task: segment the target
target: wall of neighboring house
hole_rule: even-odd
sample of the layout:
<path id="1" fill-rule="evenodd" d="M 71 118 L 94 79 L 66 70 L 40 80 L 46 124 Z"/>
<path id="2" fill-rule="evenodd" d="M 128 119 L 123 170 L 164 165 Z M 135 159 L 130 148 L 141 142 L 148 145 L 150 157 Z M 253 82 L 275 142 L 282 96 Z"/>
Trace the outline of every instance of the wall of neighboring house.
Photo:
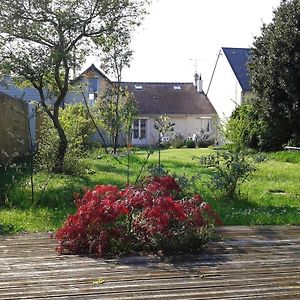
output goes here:
<path id="1" fill-rule="evenodd" d="M 30 145 L 29 139 L 28 116 L 28 107 L 27 103 L 21 100 L 18 100 L 2 93 L 0 93 L 0 165 L 4 165 L 13 159 L 24 155 L 28 153 Z"/>
<path id="2" fill-rule="evenodd" d="M 190 138 L 196 133 L 202 130 L 207 131 L 213 136 L 216 132 L 215 125 L 217 120 L 216 116 L 206 115 L 169 115 L 169 122 L 175 123 L 174 130 L 175 133 L 179 133 L 183 135 L 185 139 Z M 133 145 L 157 145 L 158 143 L 159 135 L 158 131 L 154 128 L 155 120 L 158 116 L 139 116 L 139 119 L 146 120 L 146 138 L 133 138 Z M 141 122 L 140 123 L 140 129 L 139 127 L 140 134 L 143 129 Z M 139 130 L 135 126 L 134 129 Z"/>
<path id="3" fill-rule="evenodd" d="M 103 92 L 104 92 L 107 85 L 108 84 L 106 79 L 101 76 L 100 74 L 97 74 L 90 78 L 86 77 L 84 77 L 80 78 L 76 83 L 76 85 L 74 85 L 74 90 L 68 93 L 65 100 L 65 104 L 73 104 L 81 102 L 83 102 L 83 98 L 82 93 L 82 91 L 89 105 L 93 106 L 95 104 L 95 100 L 97 96 L 101 96 Z"/>
<path id="4" fill-rule="evenodd" d="M 232 69 L 223 52 L 222 53 L 219 58 L 215 72 L 207 95 L 214 107 L 217 112 L 221 122 L 225 122 L 231 115 L 237 106 L 241 104 L 242 98 L 242 89 Z"/>

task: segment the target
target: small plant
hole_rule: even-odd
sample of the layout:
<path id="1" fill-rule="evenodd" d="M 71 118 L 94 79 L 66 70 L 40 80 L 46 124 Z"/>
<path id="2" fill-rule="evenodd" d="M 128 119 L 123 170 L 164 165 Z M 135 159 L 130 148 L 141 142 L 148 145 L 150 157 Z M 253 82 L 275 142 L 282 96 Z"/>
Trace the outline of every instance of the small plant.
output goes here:
<path id="1" fill-rule="evenodd" d="M 159 135 L 158 140 L 158 146 L 159 150 L 158 157 L 158 164 L 160 167 L 161 163 L 161 151 L 162 140 L 164 137 L 168 137 L 174 130 L 175 123 L 173 123 L 169 122 L 169 117 L 165 115 L 157 118 L 154 123 L 154 128 L 157 130 Z"/>
<path id="2" fill-rule="evenodd" d="M 201 131 L 194 134 L 193 136 L 193 140 L 194 140 L 197 147 L 204 148 L 208 147 L 213 145 L 215 141 L 214 140 L 210 133 L 203 130 L 201 130 Z"/>
<path id="3" fill-rule="evenodd" d="M 199 160 L 201 165 L 206 167 L 212 169 L 212 174 L 211 183 L 214 188 L 222 192 L 223 196 L 227 198 L 232 198 L 238 193 L 240 185 L 249 178 L 249 177 L 255 170 L 254 163 L 247 156 L 240 152 L 219 151 L 215 153 L 207 156 L 202 156 Z"/>
<path id="4" fill-rule="evenodd" d="M 98 256 L 122 254 L 143 250 L 171 252 L 196 251 L 200 249 L 207 240 L 209 226 L 213 224 L 220 224 L 221 222 L 214 210 L 199 195 L 189 198 L 179 199 L 181 189 L 173 177 L 169 176 L 147 178 L 142 187 L 132 186 L 119 190 L 116 186 L 106 185 L 96 186 L 94 190 L 88 191 L 82 198 L 76 197 L 77 213 L 69 216 L 63 226 L 56 232 L 56 237 L 59 242 L 57 250 L 60 254 L 66 252 L 95 254 Z"/>
<path id="5" fill-rule="evenodd" d="M 196 144 L 195 141 L 194 141 L 191 139 L 187 139 L 185 142 L 186 147 L 189 148 L 196 148 Z"/>
<path id="6" fill-rule="evenodd" d="M 171 135 L 170 140 L 170 145 L 174 148 L 182 148 L 184 146 L 184 142 L 185 140 L 183 135 L 179 133 L 173 133 L 175 134 Z"/>

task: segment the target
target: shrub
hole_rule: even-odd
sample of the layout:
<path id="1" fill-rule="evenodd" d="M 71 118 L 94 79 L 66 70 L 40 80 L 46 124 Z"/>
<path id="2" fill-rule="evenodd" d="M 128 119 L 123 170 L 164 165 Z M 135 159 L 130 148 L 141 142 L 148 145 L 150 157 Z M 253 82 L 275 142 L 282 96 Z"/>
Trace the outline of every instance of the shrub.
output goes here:
<path id="1" fill-rule="evenodd" d="M 174 148 L 182 148 L 184 146 L 185 140 L 183 135 L 179 133 L 174 133 L 176 134 L 171 135 L 170 140 L 170 145 Z"/>
<path id="2" fill-rule="evenodd" d="M 191 139 L 187 139 L 185 142 L 186 147 L 189 148 L 196 148 L 196 144 L 195 141 L 194 141 Z"/>
<path id="3" fill-rule="evenodd" d="M 82 171 L 82 167 L 78 159 L 83 156 L 89 145 L 89 139 L 94 129 L 92 122 L 89 117 L 86 108 L 80 103 L 72 105 L 69 105 L 60 112 L 60 120 L 67 137 L 68 143 L 68 148 L 65 156 L 64 165 L 64 169 L 65 173 L 79 173 Z M 45 171 L 52 171 L 57 158 L 58 140 L 59 141 L 57 133 L 50 119 L 44 114 L 42 124 L 39 130 L 39 140 L 37 156 L 37 160 L 39 168 Z"/>
<path id="4" fill-rule="evenodd" d="M 268 143 L 272 138 L 269 132 L 271 132 L 266 123 L 261 119 L 256 107 L 254 99 L 250 99 L 241 105 L 237 107 L 228 121 L 224 129 L 224 134 L 227 141 L 232 144 L 232 147 L 238 150 L 248 148 L 261 149 L 265 149 L 269 147 Z"/>
<path id="5" fill-rule="evenodd" d="M 196 146 L 202 148 L 206 148 L 206 147 L 214 145 L 214 139 L 209 132 L 207 132 L 203 130 L 200 130 L 202 131 L 196 133 L 193 135 L 193 139 L 195 142 Z"/>
<path id="6" fill-rule="evenodd" d="M 211 183 L 213 188 L 221 191 L 226 198 L 231 198 L 235 196 L 239 190 L 239 186 L 255 171 L 254 163 L 250 161 L 246 155 L 241 152 L 218 151 L 218 152 L 210 155 L 201 157 L 200 162 L 201 165 L 212 169 L 212 174 Z"/>
<path id="7" fill-rule="evenodd" d="M 75 215 L 70 215 L 63 226 L 56 232 L 56 237 L 59 242 L 57 250 L 60 254 L 69 251 L 73 253 L 85 253 L 94 254 L 98 256 L 129 253 L 133 251 L 143 250 L 171 252 L 196 251 L 200 249 L 206 241 L 208 236 L 208 229 L 211 224 L 220 224 L 220 220 L 214 210 L 197 195 L 189 199 L 177 199 L 181 190 L 173 177 L 169 176 L 153 177 L 147 179 L 143 186 L 139 187 L 133 186 L 120 190 L 115 186 L 106 185 L 96 186 L 93 191 L 89 191 L 81 198 L 76 198 L 77 211 Z"/>

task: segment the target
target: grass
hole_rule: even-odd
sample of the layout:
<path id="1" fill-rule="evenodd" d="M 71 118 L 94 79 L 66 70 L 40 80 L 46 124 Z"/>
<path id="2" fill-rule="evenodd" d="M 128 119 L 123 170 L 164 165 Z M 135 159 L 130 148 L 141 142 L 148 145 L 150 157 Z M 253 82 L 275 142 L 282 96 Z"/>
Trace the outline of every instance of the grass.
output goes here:
<path id="1" fill-rule="evenodd" d="M 202 175 L 202 181 L 198 186 L 198 191 L 219 213 L 225 225 L 293 224 L 300 225 L 300 181 L 299 177 L 300 171 L 300 152 L 279 152 L 267 154 L 267 160 L 258 165 L 258 169 L 249 181 L 245 182 L 242 186 L 240 196 L 236 199 L 222 199 L 217 192 L 210 189 L 207 183 L 210 171 L 199 166 L 193 157 L 209 154 L 213 149 L 169 149 L 161 151 L 161 158 L 163 166 L 172 174 L 191 176 L 198 174 Z M 127 179 L 126 156 L 115 159 L 111 156 L 105 155 L 99 150 L 91 153 L 84 161 L 86 167 L 83 175 L 51 175 L 40 172 L 34 175 L 35 197 L 31 199 L 30 178 L 28 164 L 14 165 L 5 170 L 0 170 L 0 224 L 0 233 L 27 231 L 52 231 L 60 227 L 67 215 L 75 211 L 73 200 L 74 192 L 81 192 L 86 188 L 91 188 L 98 184 L 114 184 L 124 188 Z M 134 183 L 139 172 L 147 156 L 146 150 L 136 149 L 130 159 L 131 169 L 130 182 Z M 147 168 L 158 162 L 158 153 L 156 150 L 150 157 L 142 176 L 148 175 Z"/>

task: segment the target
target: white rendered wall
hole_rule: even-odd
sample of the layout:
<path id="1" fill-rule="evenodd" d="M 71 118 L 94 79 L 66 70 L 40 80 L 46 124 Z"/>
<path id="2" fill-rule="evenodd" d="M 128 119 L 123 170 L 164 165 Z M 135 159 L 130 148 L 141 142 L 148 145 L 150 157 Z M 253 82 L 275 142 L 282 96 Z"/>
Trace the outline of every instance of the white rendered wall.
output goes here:
<path id="1" fill-rule="evenodd" d="M 174 130 L 175 133 L 180 133 L 186 138 L 192 137 L 194 133 L 198 132 L 202 129 L 206 130 L 207 119 L 211 119 L 212 126 L 210 128 L 210 134 L 215 134 L 216 130 L 215 128 L 216 120 L 216 116 L 208 115 L 180 115 L 176 116 L 170 116 L 169 122 L 175 123 Z M 159 135 L 157 130 L 154 129 L 154 124 L 155 120 L 158 116 L 156 117 L 149 117 L 148 121 L 149 129 L 149 138 L 148 140 L 150 145 L 156 145 L 158 142 Z M 203 124 L 204 128 L 200 128 L 199 124 Z"/>
<path id="2" fill-rule="evenodd" d="M 213 79 L 212 80 L 210 88 L 207 95 L 216 110 L 221 121 L 224 122 L 229 118 L 236 107 L 241 104 L 242 89 L 233 72 L 224 54 L 223 51 L 219 58 Z"/>

